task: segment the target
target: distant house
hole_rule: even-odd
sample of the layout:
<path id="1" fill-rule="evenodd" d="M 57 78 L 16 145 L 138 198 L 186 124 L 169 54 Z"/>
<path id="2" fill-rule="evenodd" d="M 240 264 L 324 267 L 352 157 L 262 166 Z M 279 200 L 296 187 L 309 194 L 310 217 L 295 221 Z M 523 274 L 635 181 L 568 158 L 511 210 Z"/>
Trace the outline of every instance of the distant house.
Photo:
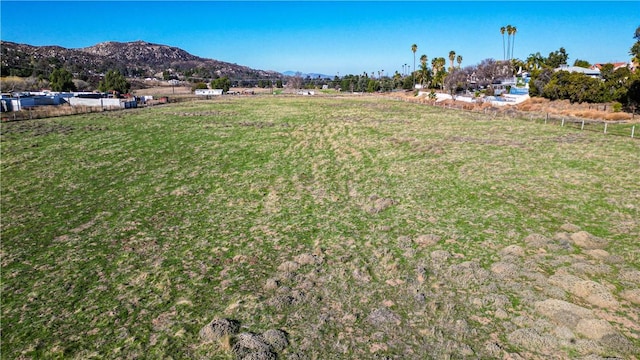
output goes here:
<path id="1" fill-rule="evenodd" d="M 592 69 L 575 66 L 572 66 L 562 65 L 558 68 L 554 69 L 554 71 L 564 71 L 581 73 L 593 78 L 599 78 L 601 77 L 600 70 L 596 68 L 597 69 Z"/>
<path id="2" fill-rule="evenodd" d="M 609 63 L 612 64 L 613 65 L 613 69 L 614 71 L 621 68 L 628 67 L 629 67 L 629 64 L 625 62 L 616 62 L 614 63 Z M 602 70 L 602 67 L 608 63 L 599 63 L 591 66 L 590 69 L 593 69 Z"/>
<path id="3" fill-rule="evenodd" d="M 206 96 L 218 96 L 223 95 L 223 89 L 196 89 L 195 91 L 195 95 Z"/>

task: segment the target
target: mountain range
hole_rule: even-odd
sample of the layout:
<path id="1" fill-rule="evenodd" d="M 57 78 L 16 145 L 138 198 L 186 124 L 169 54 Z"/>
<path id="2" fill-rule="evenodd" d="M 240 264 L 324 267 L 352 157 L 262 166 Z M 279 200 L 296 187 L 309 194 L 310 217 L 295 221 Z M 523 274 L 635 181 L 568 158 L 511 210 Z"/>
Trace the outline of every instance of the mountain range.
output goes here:
<path id="1" fill-rule="evenodd" d="M 325 79 L 327 78 L 332 79 L 336 76 L 334 75 L 329 75 L 318 73 L 304 73 L 293 71 L 286 71 L 282 73 L 282 74 L 286 76 L 294 76 L 298 75 L 304 78 L 308 78 L 315 79 L 319 78 L 321 79 Z"/>
<path id="2" fill-rule="evenodd" d="M 180 48 L 141 41 L 127 42 L 104 42 L 89 47 L 72 49 L 56 46 L 35 46 L 5 41 L 1 41 L 1 76 L 13 75 L 25 77 L 32 76 L 48 76 L 54 69 L 62 67 L 74 73 L 74 77 L 90 79 L 111 70 L 118 70 L 126 76 L 137 77 L 153 77 L 162 74 L 176 78 L 209 79 L 226 76 L 232 79 L 271 79 L 283 77 L 279 72 L 253 69 L 248 67 L 222 61 L 195 56 Z"/>

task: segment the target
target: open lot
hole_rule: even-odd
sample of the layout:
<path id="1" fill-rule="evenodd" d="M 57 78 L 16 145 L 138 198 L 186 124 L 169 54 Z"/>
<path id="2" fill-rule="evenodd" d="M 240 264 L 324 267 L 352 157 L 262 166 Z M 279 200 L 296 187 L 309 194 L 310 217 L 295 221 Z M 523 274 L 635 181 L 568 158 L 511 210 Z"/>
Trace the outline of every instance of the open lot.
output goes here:
<path id="1" fill-rule="evenodd" d="M 518 359 L 640 357 L 640 142 L 636 139 L 432 107 L 374 97 L 227 97 L 134 110 L 1 124 L 2 215 L 1 220 L 2 359 L 56 358 L 349 359 L 503 358 Z"/>

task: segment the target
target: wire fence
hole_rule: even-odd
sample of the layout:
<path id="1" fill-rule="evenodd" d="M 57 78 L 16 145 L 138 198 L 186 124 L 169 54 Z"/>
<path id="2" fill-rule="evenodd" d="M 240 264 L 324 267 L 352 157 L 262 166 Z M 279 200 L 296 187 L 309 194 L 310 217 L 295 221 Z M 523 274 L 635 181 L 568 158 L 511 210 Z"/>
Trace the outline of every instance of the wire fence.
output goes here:
<path id="1" fill-rule="evenodd" d="M 7 122 L 29 120 L 68 116 L 82 114 L 109 112 L 118 111 L 130 111 L 130 108 L 125 108 L 118 106 L 90 106 L 80 105 L 72 106 L 68 104 L 53 106 L 39 106 L 24 108 L 18 111 L 4 112 L 1 113 L 1 122 Z M 143 104 L 138 103 L 137 108 L 141 108 L 195 100 L 197 97 L 162 97 L 156 100 L 150 100 Z"/>
<path id="2" fill-rule="evenodd" d="M 448 109 L 484 115 L 495 119 L 500 118 L 517 119 L 539 123 L 564 127 L 584 131 L 596 132 L 608 135 L 627 137 L 635 139 L 640 139 L 640 122 L 631 120 L 615 120 L 592 119 L 538 112 L 519 111 L 513 108 L 506 108 L 486 107 L 478 109 L 472 104 L 461 103 L 457 104 L 429 102 L 431 103 L 417 102 L 432 106 L 436 106 Z M 397 98 L 397 100 L 415 102 L 411 99 L 401 98 Z"/>
<path id="3" fill-rule="evenodd" d="M 618 121 L 591 119 L 545 113 L 518 111 L 512 108 L 485 107 L 478 110 L 473 104 L 461 103 L 455 104 L 430 102 L 426 103 L 407 98 L 393 98 L 396 100 L 422 104 L 460 111 L 464 111 L 494 118 L 520 119 L 537 123 L 541 123 L 585 131 L 597 132 L 609 135 L 628 137 L 635 139 L 640 139 L 640 122 L 628 121 Z M 59 105 L 61 106 L 43 106 L 30 108 L 19 111 L 1 113 L 2 122 L 37 119 L 111 111 L 131 111 L 120 107 L 99 107 Z M 138 107 L 147 107 L 198 100 L 206 100 L 201 97 L 193 96 L 166 97 L 148 102 Z"/>

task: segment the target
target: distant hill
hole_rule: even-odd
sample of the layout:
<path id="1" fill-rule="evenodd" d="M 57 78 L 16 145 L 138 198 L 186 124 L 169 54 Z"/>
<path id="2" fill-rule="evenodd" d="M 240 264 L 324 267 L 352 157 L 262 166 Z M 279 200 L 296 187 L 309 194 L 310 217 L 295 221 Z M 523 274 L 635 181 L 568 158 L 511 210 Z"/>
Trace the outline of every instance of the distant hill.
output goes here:
<path id="1" fill-rule="evenodd" d="M 303 78 L 307 78 L 308 77 L 312 79 L 317 79 L 318 77 L 322 79 L 323 79 L 327 78 L 332 79 L 336 76 L 334 75 L 329 75 L 317 73 L 302 73 L 294 71 L 286 71 L 282 73 L 282 75 L 289 76 L 295 76 L 296 74 L 300 74 Z"/>
<path id="2" fill-rule="evenodd" d="M 104 42 L 86 48 L 70 49 L 57 46 L 35 46 L 2 41 L 0 45 L 1 49 L 1 72 L 3 76 L 12 75 L 25 77 L 30 76 L 48 75 L 53 69 L 62 67 L 72 72 L 78 78 L 89 78 L 105 73 L 109 70 L 118 70 L 126 76 L 151 77 L 164 72 L 182 78 L 208 79 L 225 76 L 231 79 L 255 79 L 278 78 L 282 76 L 279 72 L 252 69 L 248 67 L 212 59 L 201 58 L 176 47 L 149 43 L 144 41 L 126 42 Z"/>

